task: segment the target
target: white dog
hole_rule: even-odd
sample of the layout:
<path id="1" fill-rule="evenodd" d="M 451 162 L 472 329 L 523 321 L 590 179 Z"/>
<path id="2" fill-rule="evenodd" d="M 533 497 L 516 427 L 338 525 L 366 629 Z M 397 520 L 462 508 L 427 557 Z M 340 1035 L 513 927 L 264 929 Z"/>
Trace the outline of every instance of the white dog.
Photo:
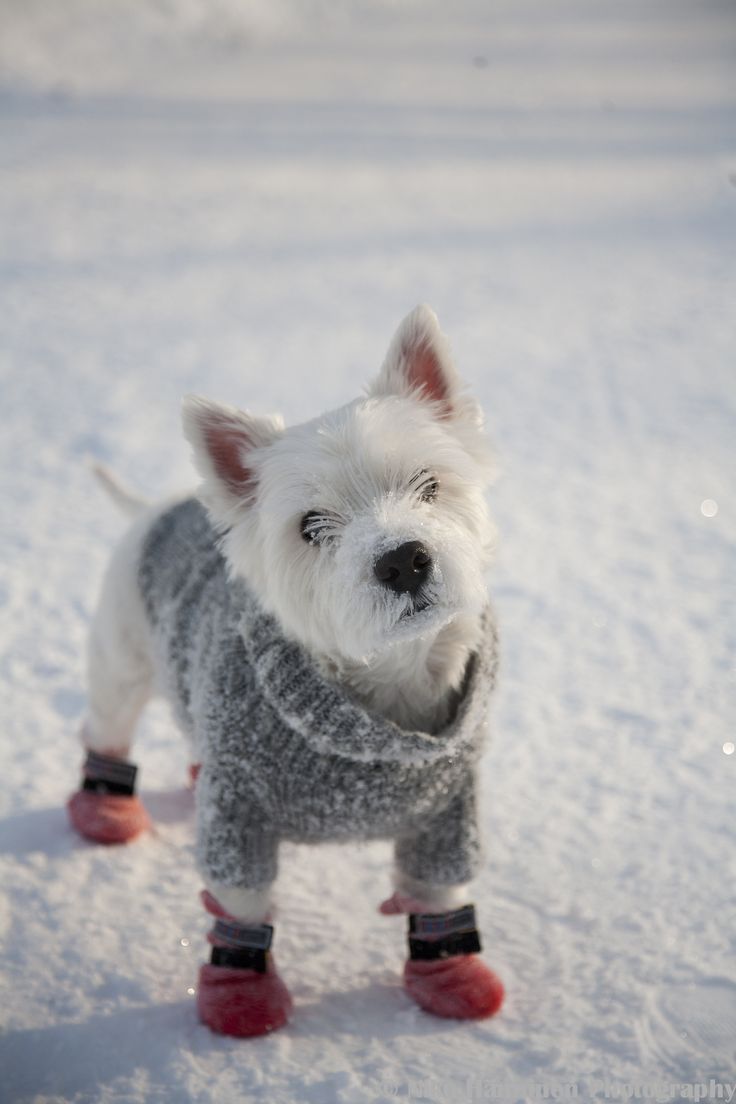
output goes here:
<path id="1" fill-rule="evenodd" d="M 474 779 L 495 670 L 495 632 L 483 581 L 494 543 L 484 495 L 491 467 L 479 406 L 462 391 L 434 313 L 420 306 L 399 327 L 379 375 L 364 397 L 308 423 L 286 429 L 280 418 L 256 416 L 193 397 L 184 401 L 184 427 L 203 481 L 198 498 L 141 511 L 113 557 L 92 629 L 89 657 L 89 710 L 83 733 L 88 753 L 83 787 L 70 801 L 71 820 L 86 837 L 122 843 L 148 825 L 146 812 L 134 792 L 135 767 L 129 761 L 134 725 L 153 692 L 165 692 L 191 742 L 197 778 L 199 864 L 207 885 L 205 904 L 216 916 L 212 960 L 200 973 L 199 1006 L 203 1020 L 218 1031 L 247 1036 L 274 1029 L 288 1019 L 291 1001 L 270 954 L 272 899 L 279 840 L 394 838 L 396 891 L 381 911 L 410 914 L 410 956 L 405 969 L 405 986 L 422 1007 L 441 1016 L 474 1017 L 492 1014 L 501 1004 L 502 985 L 483 962 L 466 884 L 479 868 Z M 140 505 L 107 478 L 115 498 L 134 512 Z"/>

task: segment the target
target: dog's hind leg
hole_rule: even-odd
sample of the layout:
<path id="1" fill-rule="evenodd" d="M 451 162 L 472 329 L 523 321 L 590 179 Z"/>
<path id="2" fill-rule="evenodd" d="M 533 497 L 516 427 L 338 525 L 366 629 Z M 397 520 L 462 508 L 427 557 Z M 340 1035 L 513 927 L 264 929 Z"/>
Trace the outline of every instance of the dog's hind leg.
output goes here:
<path id="1" fill-rule="evenodd" d="M 153 675 L 148 627 L 137 581 L 137 572 L 141 541 L 150 521 L 147 517 L 140 519 L 123 538 L 115 552 L 104 580 L 100 599 L 91 630 L 88 649 L 88 713 L 80 734 L 87 753 L 82 787 L 69 801 L 71 823 L 83 835 L 98 842 L 125 842 L 149 826 L 148 814 L 134 791 L 136 770 L 129 757 L 136 724 L 142 710 L 152 693 Z"/>

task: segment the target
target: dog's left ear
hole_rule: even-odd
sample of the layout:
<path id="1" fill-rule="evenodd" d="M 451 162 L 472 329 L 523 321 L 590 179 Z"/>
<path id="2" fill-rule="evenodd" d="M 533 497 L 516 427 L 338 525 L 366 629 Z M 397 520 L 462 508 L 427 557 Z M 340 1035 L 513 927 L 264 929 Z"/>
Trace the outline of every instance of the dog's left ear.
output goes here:
<path id="1" fill-rule="evenodd" d="M 379 375 L 369 388 L 369 395 L 378 397 L 392 395 L 411 395 L 434 404 L 439 417 L 450 417 L 457 412 L 456 407 L 461 392 L 461 384 L 453 365 L 446 339 L 440 330 L 437 317 L 430 307 L 424 304 L 416 307 L 401 323 L 393 338 Z"/>
<path id="2" fill-rule="evenodd" d="M 277 416 L 261 417 L 189 394 L 183 399 L 182 416 L 184 434 L 192 446 L 194 463 L 203 480 L 199 493 L 216 524 L 226 528 L 236 519 L 242 508 L 254 502 L 258 480 L 258 451 L 268 447 L 283 431 L 283 421 Z"/>

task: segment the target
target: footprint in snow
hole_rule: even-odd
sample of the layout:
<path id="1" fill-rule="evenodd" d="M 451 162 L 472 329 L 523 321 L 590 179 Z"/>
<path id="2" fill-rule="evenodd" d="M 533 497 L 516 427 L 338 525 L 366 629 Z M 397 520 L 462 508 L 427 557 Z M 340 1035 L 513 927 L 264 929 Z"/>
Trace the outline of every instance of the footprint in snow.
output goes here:
<path id="1" fill-rule="evenodd" d="M 691 1080 L 704 1075 L 728 1077 L 736 1068 L 736 985 L 727 979 L 715 978 L 696 983 L 665 985 L 654 994 L 640 1024 L 639 1036 L 642 1050 L 663 1073 Z"/>

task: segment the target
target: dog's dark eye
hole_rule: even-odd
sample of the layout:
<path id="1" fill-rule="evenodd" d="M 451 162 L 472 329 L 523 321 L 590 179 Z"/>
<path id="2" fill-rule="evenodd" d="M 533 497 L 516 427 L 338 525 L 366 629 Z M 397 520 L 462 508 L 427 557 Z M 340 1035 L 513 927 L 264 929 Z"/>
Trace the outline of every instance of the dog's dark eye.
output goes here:
<path id="1" fill-rule="evenodd" d="M 430 478 L 420 487 L 420 497 L 422 501 L 431 501 L 435 499 L 439 490 L 439 481 L 435 478 Z"/>
<path id="2" fill-rule="evenodd" d="M 333 524 L 331 519 L 323 513 L 319 511 L 310 511 L 302 517 L 300 525 L 301 536 L 307 543 L 317 544 L 324 540 L 329 534 Z"/>
<path id="3" fill-rule="evenodd" d="M 435 499 L 439 490 L 439 480 L 425 469 L 415 475 L 411 481 L 411 487 L 417 494 L 421 501 L 429 502 Z"/>

